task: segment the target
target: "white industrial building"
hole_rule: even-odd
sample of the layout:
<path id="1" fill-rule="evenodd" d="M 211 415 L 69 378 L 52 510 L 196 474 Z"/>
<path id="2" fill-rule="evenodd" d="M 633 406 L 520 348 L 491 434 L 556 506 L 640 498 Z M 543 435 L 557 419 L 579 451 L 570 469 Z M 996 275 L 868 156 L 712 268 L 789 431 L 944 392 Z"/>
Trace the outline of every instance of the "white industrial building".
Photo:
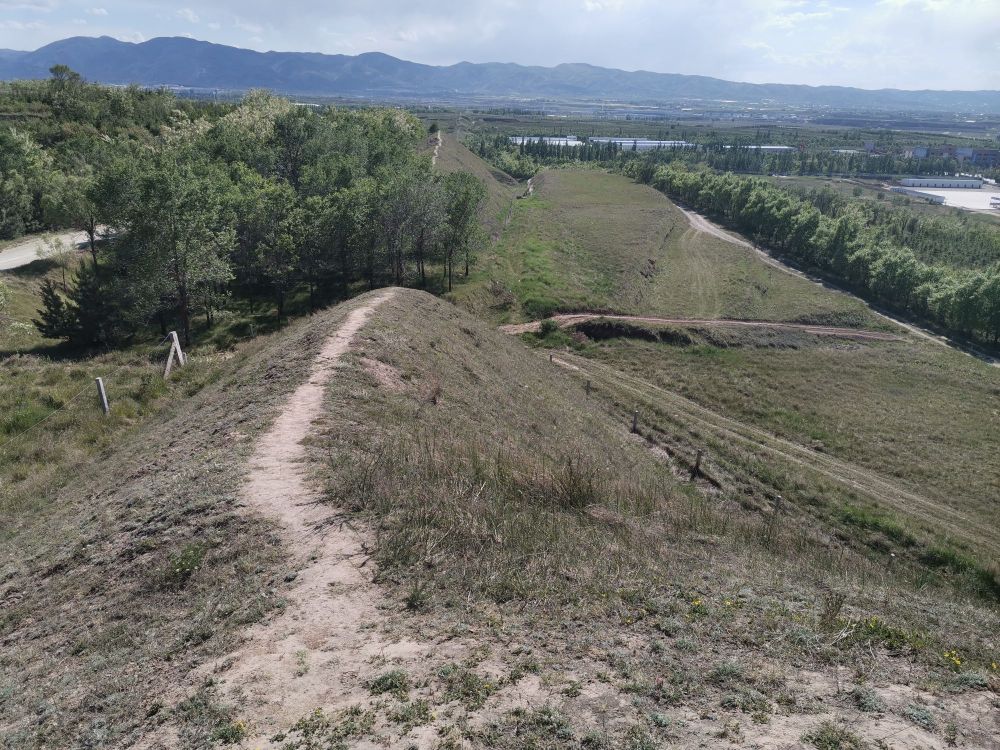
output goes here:
<path id="1" fill-rule="evenodd" d="M 644 151 L 664 149 L 683 149 L 696 148 L 695 144 L 681 140 L 659 140 L 639 138 L 604 137 L 591 137 L 587 140 L 593 143 L 607 144 L 612 143 L 617 145 L 623 150 L 629 150 Z"/>
<path id="2" fill-rule="evenodd" d="M 510 142 L 516 145 L 520 145 L 524 143 L 535 143 L 542 142 L 548 145 L 555 146 L 568 146 L 573 147 L 582 146 L 584 143 L 574 136 L 560 137 L 538 136 L 510 136 Z"/>
<path id="3" fill-rule="evenodd" d="M 981 188 L 983 183 L 981 179 L 975 178 L 929 177 L 924 178 L 904 178 L 899 181 L 902 186 L 914 188 L 946 188 L 977 189 Z"/>

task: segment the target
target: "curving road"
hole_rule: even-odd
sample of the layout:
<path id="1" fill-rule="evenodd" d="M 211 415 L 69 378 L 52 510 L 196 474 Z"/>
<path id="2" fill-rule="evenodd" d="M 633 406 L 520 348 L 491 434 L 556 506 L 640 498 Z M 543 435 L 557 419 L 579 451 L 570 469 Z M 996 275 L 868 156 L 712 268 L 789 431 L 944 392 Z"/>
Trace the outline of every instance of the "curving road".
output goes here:
<path id="1" fill-rule="evenodd" d="M 39 250 L 44 248 L 44 239 L 50 235 L 34 235 L 23 238 L 15 244 L 0 251 L 0 271 L 11 270 L 29 264 L 39 258 Z M 74 247 L 81 251 L 88 248 L 88 235 L 81 231 L 72 231 L 51 235 L 59 239 L 68 247 Z"/>
<path id="2" fill-rule="evenodd" d="M 977 358 L 994 367 L 1000 367 L 1000 360 L 990 355 L 973 348 L 954 343 L 947 338 L 932 332 L 873 306 L 850 292 L 830 282 L 818 280 L 778 260 L 761 248 L 742 238 L 734 235 L 700 215 L 675 203 L 678 209 L 684 213 L 693 229 L 713 236 L 730 243 L 752 250 L 762 262 L 778 270 L 811 282 L 815 284 L 850 296 L 863 302 L 872 313 L 892 323 L 923 339 L 944 347 L 951 348 Z"/>

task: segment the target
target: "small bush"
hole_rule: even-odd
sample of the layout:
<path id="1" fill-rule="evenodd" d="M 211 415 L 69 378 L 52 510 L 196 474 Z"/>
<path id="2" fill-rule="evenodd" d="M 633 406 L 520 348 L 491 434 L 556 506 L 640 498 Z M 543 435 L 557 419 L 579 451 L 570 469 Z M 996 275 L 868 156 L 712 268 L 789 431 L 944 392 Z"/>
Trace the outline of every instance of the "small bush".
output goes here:
<path id="1" fill-rule="evenodd" d="M 903 716 L 922 728 L 928 731 L 933 731 L 936 726 L 936 722 L 934 718 L 926 708 L 915 704 L 909 704 L 903 711 Z"/>
<path id="2" fill-rule="evenodd" d="M 807 743 L 820 750 L 866 750 L 869 746 L 859 736 L 848 730 L 837 726 L 831 722 L 825 722 L 818 727 L 802 737 L 803 742 Z"/>
<path id="3" fill-rule="evenodd" d="M 886 704 L 878 693 L 871 688 L 859 686 L 852 691 L 851 696 L 855 704 L 860 711 L 871 713 L 882 712 L 886 710 Z"/>
<path id="4" fill-rule="evenodd" d="M 387 693 L 392 693 L 401 697 L 406 695 L 410 688 L 410 682 L 406 671 L 396 669 L 385 673 L 369 681 L 367 686 L 370 692 L 374 695 L 379 695 Z"/>

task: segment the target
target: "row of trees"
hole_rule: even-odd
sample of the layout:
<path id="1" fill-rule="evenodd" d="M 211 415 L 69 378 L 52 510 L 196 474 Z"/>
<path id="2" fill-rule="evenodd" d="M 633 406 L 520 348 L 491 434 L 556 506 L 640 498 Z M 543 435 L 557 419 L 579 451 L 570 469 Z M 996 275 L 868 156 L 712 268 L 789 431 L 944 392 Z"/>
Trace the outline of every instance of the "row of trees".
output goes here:
<path id="1" fill-rule="evenodd" d="M 850 150 L 834 150 L 826 146 L 774 151 L 757 148 L 761 143 L 739 138 L 702 140 L 697 149 L 678 149 L 667 147 L 653 151 L 637 153 L 626 144 L 622 147 L 588 142 L 581 146 L 559 146 L 537 141 L 513 145 L 506 136 L 497 135 L 491 138 L 481 138 L 469 145 L 481 156 L 509 174 L 522 179 L 532 176 L 542 167 L 584 162 L 602 162 L 608 164 L 620 164 L 634 159 L 653 160 L 661 164 L 680 162 L 693 166 L 705 164 L 719 171 L 750 174 L 821 175 L 935 175 L 959 172 L 964 166 L 954 158 L 934 158 L 916 159 L 890 154 L 871 155 Z"/>
<path id="2" fill-rule="evenodd" d="M 483 184 L 467 173 L 436 175 L 421 147 L 427 136 L 419 121 L 402 111 L 386 109 L 314 111 L 258 91 L 220 117 L 198 117 L 181 110 L 151 138 L 134 138 L 126 134 L 99 140 L 79 171 L 64 173 L 63 222 L 94 230 L 92 254 L 68 289 L 49 283 L 44 290 L 44 307 L 38 325 L 44 334 L 86 345 L 121 343 L 153 323 L 164 329 L 175 322 L 188 342 L 197 316 L 211 326 L 217 312 L 238 303 L 271 305 L 283 315 L 290 299 L 305 300 L 309 307 L 347 296 L 358 288 L 405 283 L 436 291 L 450 288 L 457 267 L 467 271 L 471 256 L 483 239 L 477 216 L 486 193 Z"/>
<path id="3" fill-rule="evenodd" d="M 754 238 L 758 243 L 843 281 L 862 295 L 890 307 L 933 322 L 950 331 L 996 344 L 1000 336 L 1000 263 L 984 269 L 964 269 L 924 262 L 915 253 L 872 225 L 857 202 L 849 203 L 834 216 L 825 214 L 813 203 L 759 178 L 714 173 L 706 169 L 691 170 L 678 163 L 663 166 L 648 160 L 631 162 L 628 171 L 631 176 Z"/>
<path id="4" fill-rule="evenodd" d="M 826 187 L 817 189 L 784 188 L 814 206 L 826 216 L 835 219 L 848 214 L 858 214 L 874 240 L 902 245 L 914 251 L 920 259 L 928 263 L 948 265 L 960 268 L 986 268 L 1000 261 L 1000 234 L 995 227 L 957 208 L 950 216 L 921 213 L 907 207 L 884 201 L 855 200 Z M 858 186 L 856 197 L 863 192 Z"/>

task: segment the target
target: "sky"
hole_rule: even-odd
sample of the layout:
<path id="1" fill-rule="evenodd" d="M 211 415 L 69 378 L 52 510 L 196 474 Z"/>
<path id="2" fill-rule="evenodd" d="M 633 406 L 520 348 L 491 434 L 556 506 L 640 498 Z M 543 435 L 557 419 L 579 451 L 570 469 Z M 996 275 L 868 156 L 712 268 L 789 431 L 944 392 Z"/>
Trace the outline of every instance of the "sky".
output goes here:
<path id="1" fill-rule="evenodd" d="M 182 0 L 178 4 L 153 0 L 0 0 L 0 48 L 29 50 L 66 37 L 107 35 L 136 43 L 158 36 L 184 36 L 251 49 L 355 54 L 372 50 L 427 64 L 495 61 L 539 65 L 580 62 L 621 69 L 706 75 L 736 81 L 842 85 L 866 88 L 1000 89 L 1000 0 L 567 0 L 280 0 Z"/>

